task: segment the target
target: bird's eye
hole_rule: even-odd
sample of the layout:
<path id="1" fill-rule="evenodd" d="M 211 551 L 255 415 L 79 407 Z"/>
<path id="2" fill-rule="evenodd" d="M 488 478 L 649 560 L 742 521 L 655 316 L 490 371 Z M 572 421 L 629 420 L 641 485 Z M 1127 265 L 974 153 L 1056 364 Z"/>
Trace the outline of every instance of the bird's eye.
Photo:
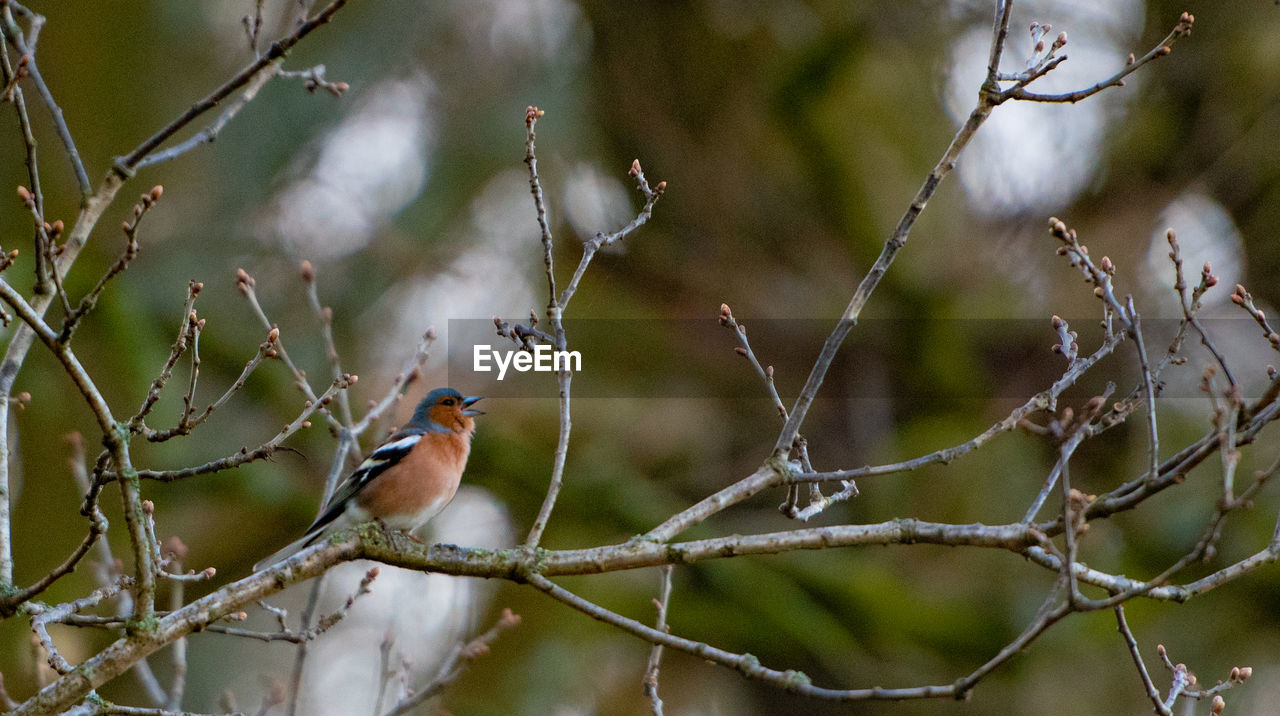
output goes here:
<path id="1" fill-rule="evenodd" d="M 441 405 L 449 406 L 453 406 L 455 403 L 454 399 L 450 398 L 446 398 L 441 401 Z"/>

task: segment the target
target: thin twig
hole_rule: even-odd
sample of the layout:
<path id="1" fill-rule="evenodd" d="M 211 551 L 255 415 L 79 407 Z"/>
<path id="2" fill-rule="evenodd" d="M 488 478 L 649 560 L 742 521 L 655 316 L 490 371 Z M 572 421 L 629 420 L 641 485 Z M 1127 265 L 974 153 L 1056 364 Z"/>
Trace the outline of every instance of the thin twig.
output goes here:
<path id="1" fill-rule="evenodd" d="M 1158 713 L 1168 716 L 1170 712 L 1162 703 L 1159 693 L 1151 679 L 1140 653 L 1138 645 L 1129 627 L 1125 618 L 1123 605 L 1115 605 L 1114 610 L 1117 621 L 1117 628 L 1123 639 L 1135 664 L 1147 695 Z"/>
<path id="2" fill-rule="evenodd" d="M 538 173 L 534 142 L 536 122 L 544 112 L 530 105 L 526 111 L 526 161 L 530 174 L 530 184 L 542 238 L 550 298 L 546 314 L 553 333 L 553 343 L 557 351 L 567 351 L 567 338 L 563 322 L 563 310 L 573 296 L 592 258 L 599 249 L 627 237 L 648 221 L 655 203 L 665 190 L 666 182 L 661 182 L 654 188 L 650 188 L 638 159 L 633 161 L 628 174 L 636 178 L 639 189 L 647 200 L 638 215 L 624 227 L 610 234 L 598 233 L 584 244 L 583 256 L 572 278 L 561 296 L 557 299 L 552 259 L 552 240 L 543 193 Z M 524 544 L 528 548 L 538 547 L 561 489 L 572 425 L 570 396 L 572 375 L 567 362 L 555 365 L 559 390 L 559 431 L 547 493 Z M 501 332 L 505 325 L 495 319 Z"/>
<path id="3" fill-rule="evenodd" d="M 663 645 L 655 643 L 651 650 L 643 682 L 644 692 L 649 701 L 651 710 L 654 716 L 663 716 L 663 703 L 658 692 L 659 682 L 659 674 Z M 655 628 L 663 632 L 670 632 L 667 623 L 667 614 L 672 587 L 673 565 L 668 565 L 661 568 L 661 585 L 659 597 L 655 601 L 657 612 Z"/>
<path id="4" fill-rule="evenodd" d="M 315 270 L 309 261 L 303 261 L 301 267 L 301 272 L 306 288 L 306 295 L 309 303 L 320 322 L 322 335 L 326 350 L 326 357 L 331 370 L 331 378 L 335 380 L 340 379 L 344 374 L 334 338 L 332 327 L 332 309 L 321 304 L 318 295 Z M 349 397 L 345 392 L 338 396 L 338 406 L 340 413 L 340 421 L 349 428 L 353 425 L 353 420 Z"/>
<path id="5" fill-rule="evenodd" d="M 349 387 L 350 381 L 341 381 L 332 385 L 315 401 L 308 401 L 298 416 L 270 439 L 252 450 L 246 447 L 229 456 L 212 460 L 197 466 L 167 470 L 140 469 L 134 471 L 137 478 L 167 482 L 216 472 L 237 467 L 247 463 L 269 457 L 279 449 L 284 441 L 298 431 L 310 424 L 309 418 L 323 406 L 328 404 L 336 393 Z M 119 472 L 104 472 L 100 481 L 107 482 L 119 480 Z"/>
<path id="6" fill-rule="evenodd" d="M 1269 323 L 1264 312 L 1254 303 L 1252 295 L 1241 284 L 1237 284 L 1231 298 L 1232 302 L 1246 311 L 1262 330 L 1262 335 L 1273 349 L 1280 351 L 1280 334 Z"/>
<path id="7" fill-rule="evenodd" d="M 300 642 L 294 658 L 293 666 L 287 686 L 286 699 L 286 716 L 296 716 L 301 694 L 301 686 L 305 665 L 310 653 L 310 643 L 308 639 Z M 325 572 L 311 584 L 308 599 L 301 616 L 301 628 L 305 632 L 313 628 L 313 620 L 325 582 L 329 575 Z"/>
<path id="8" fill-rule="evenodd" d="M 766 389 L 773 401 L 774 407 L 785 422 L 788 416 L 788 412 L 776 388 L 773 376 L 773 366 L 763 366 L 756 356 L 749 342 L 745 325 L 741 324 L 736 320 L 727 304 L 722 303 L 720 307 L 719 323 L 732 331 L 740 345 L 734 349 L 737 353 L 747 359 L 758 376 L 765 383 Z"/>
<path id="9" fill-rule="evenodd" d="M 18 606 L 30 600 L 47 589 L 60 578 L 71 573 L 92 547 L 108 529 L 108 522 L 104 515 L 96 507 L 90 515 L 89 531 L 80 543 L 62 563 L 28 587 L 9 593 L 0 595 L 0 617 L 7 617 L 15 613 Z"/>
<path id="10" fill-rule="evenodd" d="M 172 651 L 172 680 L 168 693 L 167 708 L 174 711 L 180 711 L 186 688 L 188 667 L 187 658 L 187 638 L 183 636 L 174 640 Z M 170 611 L 180 610 L 185 600 L 185 582 L 181 580 L 172 580 L 170 587 Z M 170 564 L 170 572 L 180 574 L 182 570 L 182 557 L 186 547 L 180 547 L 180 553 L 176 555 Z"/>
<path id="11" fill-rule="evenodd" d="M 1190 34 L 1195 17 L 1184 12 L 1173 30 L 1158 44 L 1142 57 L 1135 60 L 1131 55 L 1124 68 L 1112 76 L 1084 89 L 1060 94 L 1042 94 L 1026 91 L 1023 84 L 1005 91 L 1006 98 L 1024 101 L 1059 103 L 1075 103 L 1087 98 L 1105 89 L 1124 85 L 1124 78 L 1152 60 L 1166 56 L 1170 53 L 1172 44 L 1179 38 Z"/>
<path id="12" fill-rule="evenodd" d="M 1222 354 L 1216 347 L 1196 314 L 1199 304 L 1198 298 L 1199 288 L 1189 300 L 1186 293 L 1186 283 L 1183 275 L 1180 248 L 1174 231 L 1170 228 L 1165 235 L 1171 249 L 1170 257 L 1174 264 L 1176 276 L 1175 291 L 1179 294 L 1180 302 L 1185 321 L 1191 324 L 1200 336 L 1202 345 L 1211 353 L 1230 384 L 1234 386 L 1237 384 Z M 1204 275 L 1213 278 L 1213 282 L 1208 284 L 1210 286 L 1217 282 L 1208 271 L 1209 267 L 1207 263 Z M 1206 282 L 1202 280 L 1201 286 L 1205 286 Z"/>
<path id="13" fill-rule="evenodd" d="M 536 128 L 537 120 L 544 115 L 544 111 L 534 106 L 528 106 L 526 110 L 525 121 L 526 129 L 525 162 L 528 167 L 530 178 L 530 189 L 534 199 L 544 258 L 545 269 L 549 292 L 548 311 L 558 307 L 556 285 L 553 267 L 553 239 L 548 217 L 548 213 L 538 172 L 535 148 Z"/>
<path id="14" fill-rule="evenodd" d="M 393 379 L 392 383 L 384 397 L 370 408 L 361 419 L 350 428 L 350 433 L 356 436 L 363 434 L 369 427 L 391 411 L 403 397 L 413 382 L 419 379 L 421 367 L 430 355 L 430 349 L 437 337 L 435 329 L 429 327 L 416 347 L 413 354 L 402 369 Z"/>
<path id="15" fill-rule="evenodd" d="M 172 371 L 178 360 L 188 347 L 193 325 L 196 320 L 194 309 L 195 300 L 203 288 L 203 284 L 195 281 L 189 281 L 186 298 L 184 303 L 180 328 L 176 339 L 171 347 L 169 355 L 157 376 L 153 381 L 141 405 L 129 422 L 130 431 L 136 433 L 143 430 L 145 418 L 151 411 L 159 399 L 161 392 L 172 375 Z"/>
<path id="16" fill-rule="evenodd" d="M 32 128 L 25 101 L 25 96 L 20 86 L 20 81 L 28 72 L 29 57 L 20 61 L 16 69 L 11 63 L 7 51 L 0 53 L 0 77 L 8 89 L 7 96 L 14 105 L 25 149 L 25 164 L 27 169 L 28 185 L 33 196 L 35 206 L 39 215 L 44 216 L 44 203 L 38 163 L 37 143 Z M 40 294 L 48 291 L 48 279 L 41 239 L 43 225 L 38 223 L 34 226 L 33 237 L 35 264 L 35 291 Z"/>
<path id="17" fill-rule="evenodd" d="M 35 48 L 29 45 L 26 38 L 14 20 L 9 3 L 3 3 L 0 14 L 5 37 L 20 55 L 30 58 L 26 68 L 39 95 L 49 111 L 54 123 L 55 131 L 66 152 L 78 185 L 81 196 L 86 199 L 92 194 L 93 190 L 84 166 L 62 112 L 39 70 L 35 55 Z M 32 24 L 32 35 L 38 35 L 40 25 L 44 23 L 44 18 L 28 11 Z"/>
<path id="18" fill-rule="evenodd" d="M 207 96 L 197 101 L 181 115 L 147 139 L 127 155 L 116 159 L 115 165 L 120 174 L 130 175 L 140 167 L 144 159 L 164 142 L 204 113 L 216 106 L 238 89 L 248 84 L 265 71 L 269 74 L 277 71 L 276 61 L 284 57 L 291 48 L 312 31 L 325 24 L 346 4 L 346 0 L 334 0 L 313 17 L 297 27 L 293 33 L 275 42 L 261 56 Z M 228 109 L 230 116 L 225 113 L 211 127 L 224 125 L 240 109 L 241 104 Z M 152 163 L 173 157 L 164 156 L 149 163 Z"/>
<path id="19" fill-rule="evenodd" d="M 742 501 L 773 485 L 803 482 L 847 480 L 913 470 L 935 463 L 945 464 L 976 449 L 997 435 L 1015 429 L 1025 417 L 1037 411 L 1054 409 L 1058 396 L 1074 384 L 1094 364 L 1113 351 L 1124 338 L 1122 334 L 1114 334 L 1096 351 L 1086 359 L 1079 360 L 1050 387 L 1034 396 L 1004 419 L 968 442 L 913 459 L 888 465 L 807 474 L 791 470 L 789 466 L 771 461 L 751 475 L 727 487 L 673 516 L 644 535 L 644 539 L 665 541 L 726 508 Z"/>
<path id="20" fill-rule="evenodd" d="M 263 12 L 264 0 L 255 0 L 255 6 L 253 14 L 242 18 L 248 41 L 250 51 L 255 58 L 259 56 L 258 41 L 263 22 Z"/>
<path id="21" fill-rule="evenodd" d="M 139 202 L 134 206 L 132 221 L 125 221 L 122 226 L 127 240 L 125 249 L 117 260 L 113 263 L 90 291 L 84 295 L 74 310 L 68 309 L 61 331 L 62 340 L 66 342 L 70 339 L 79 323 L 96 305 L 97 301 L 111 279 L 123 272 L 138 253 L 137 231 L 141 220 L 158 201 L 163 193 L 163 186 L 155 185 L 150 192 L 142 195 Z M 58 273 L 55 269 L 53 276 L 58 281 Z"/>
<path id="22" fill-rule="evenodd" d="M 255 288 L 256 282 L 244 269 L 238 269 L 236 283 L 238 291 L 249 301 L 251 307 L 263 327 L 268 330 L 278 330 L 267 316 L 258 299 Z M 314 402 L 318 399 L 306 377 L 305 371 L 301 370 L 292 360 L 277 332 L 274 350 L 276 355 L 288 368 L 295 378 L 295 385 L 309 401 Z M 327 408 L 321 412 L 334 430 L 342 430 L 345 426 Z M 353 380 L 356 376 L 350 376 Z"/>
<path id="23" fill-rule="evenodd" d="M 599 249 L 625 239 L 647 223 L 651 217 L 654 206 L 665 193 L 666 181 L 660 181 L 654 188 L 649 185 L 639 161 L 635 159 L 627 173 L 636 179 L 638 189 L 645 198 L 645 202 L 636 216 L 627 224 L 615 232 L 609 233 L 598 232 L 590 239 L 584 242 L 583 255 L 569 283 L 560 295 L 558 303 L 562 311 L 566 308 L 574 295 L 585 272 L 592 259 Z"/>
<path id="24" fill-rule="evenodd" d="M 1146 398 L 1149 453 L 1148 471 L 1150 475 L 1156 475 L 1159 465 L 1159 441 L 1155 400 L 1156 396 L 1156 389 L 1146 350 L 1140 323 L 1140 317 L 1134 306 L 1132 295 L 1126 297 L 1126 311 L 1130 328 L 1130 334 L 1134 339 L 1139 360 L 1144 393 Z"/>
<path id="25" fill-rule="evenodd" d="M 383 713 L 383 705 L 387 684 L 394 671 L 391 667 L 391 656 L 395 641 L 395 630 L 388 629 L 384 634 L 379 646 L 379 665 L 378 670 L 379 678 L 375 687 L 376 691 L 376 696 L 371 714 L 376 716 Z"/>
<path id="26" fill-rule="evenodd" d="M 813 686 L 806 674 L 795 670 L 780 671 L 762 666 L 754 655 L 733 653 L 710 645 L 681 637 L 648 626 L 601 607 L 566 590 L 539 574 L 532 574 L 528 576 L 528 583 L 559 601 L 593 618 L 633 634 L 651 643 L 682 651 L 735 670 L 748 678 L 755 679 L 800 695 L 828 700 L 849 701 L 877 699 L 942 698 L 951 697 L 957 693 L 957 685 L 930 686 L 896 689 L 880 688 L 839 690 Z"/>
<path id="27" fill-rule="evenodd" d="M 543 191 L 538 172 L 535 148 L 536 122 L 545 112 L 530 105 L 526 110 L 526 163 L 529 171 L 531 192 L 534 200 L 543 250 L 549 294 L 547 317 L 555 334 L 554 341 L 557 350 L 565 350 L 567 345 L 562 319 L 562 309 L 558 302 L 553 265 L 553 243 Z M 557 443 L 553 456 L 553 464 L 547 492 L 525 542 L 526 547 L 538 547 L 560 491 L 572 426 L 570 394 L 572 375 L 567 366 L 557 366 L 556 374 L 559 391 L 559 427 Z M 584 261 L 588 259 L 584 248 Z"/>
<path id="28" fill-rule="evenodd" d="M 452 650 L 442 663 L 432 681 L 396 705 L 386 716 L 396 716 L 410 711 L 423 702 L 439 694 L 459 677 L 474 660 L 489 653 L 491 646 L 504 631 L 519 625 L 521 617 L 505 607 L 499 618 L 489 630 L 473 639 L 469 642 Z"/>
<path id="29" fill-rule="evenodd" d="M 192 430 L 207 420 L 213 412 L 223 405 L 246 384 L 249 377 L 267 356 L 275 349 L 276 341 L 272 336 L 277 335 L 269 331 L 267 340 L 260 344 L 254 355 L 247 362 L 241 373 L 223 393 L 211 403 L 198 415 L 193 414 L 193 396 L 195 388 L 195 380 L 198 373 L 198 338 L 205 319 L 195 319 L 192 312 L 190 326 L 190 342 L 192 349 L 192 374 L 187 391 L 184 395 L 184 409 L 177 425 L 169 429 L 157 430 L 142 426 L 141 433 L 150 442 L 161 442 L 180 436 L 190 434 Z"/>

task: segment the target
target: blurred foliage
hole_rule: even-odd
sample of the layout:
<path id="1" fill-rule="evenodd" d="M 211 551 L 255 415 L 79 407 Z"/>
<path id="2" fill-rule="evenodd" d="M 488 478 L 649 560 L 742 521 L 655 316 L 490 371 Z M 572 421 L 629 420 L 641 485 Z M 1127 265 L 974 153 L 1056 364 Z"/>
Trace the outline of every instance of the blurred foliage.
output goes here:
<path id="1" fill-rule="evenodd" d="M 347 371 L 361 374 L 355 404 L 380 395 L 423 328 L 459 318 L 522 317 L 545 296 L 528 194 L 514 194 L 493 253 L 520 257 L 530 303 L 405 304 L 405 287 L 468 275 L 483 298 L 497 280 L 465 270 L 483 218 L 479 199 L 504 175 L 522 176 L 524 106 L 544 107 L 538 145 L 558 240 L 556 263 L 563 282 L 580 256 L 565 207 L 570 173 L 584 165 L 627 188 L 625 214 L 639 205 L 624 176 L 632 157 L 670 186 L 651 222 L 621 249 L 596 258 L 569 313 L 604 318 L 713 318 L 723 300 L 742 318 L 834 318 L 956 127 L 942 107 L 951 43 L 965 27 L 986 27 L 990 3 L 670 2 L 452 0 L 434 3 L 354 3 L 289 57 L 290 70 L 324 62 L 330 78 L 351 83 L 348 96 L 308 95 L 297 81 L 273 80 L 212 144 L 140 173 L 131 190 L 165 184 L 164 201 L 143 225 L 141 254 L 76 337 L 79 353 L 119 411 L 137 405 L 176 334 L 187 280 L 202 280 L 201 395 L 211 399 L 233 380 L 265 334 L 233 287 L 236 267 L 250 271 L 293 356 L 315 376 L 326 375 L 323 345 L 295 266 L 309 255 L 262 228 L 281 189 L 310 168 L 326 137 L 386 79 L 427 83 L 425 182 L 415 199 L 380 219 L 363 247 L 315 262 Z M 1027 366 L 1057 368 L 1047 316 L 1057 312 L 1085 326 L 1097 312 L 1090 294 L 1054 254 L 1042 211 L 996 215 L 973 206 L 953 176 L 940 190 L 868 308 L 868 318 L 942 319 L 858 351 L 856 330 L 843 358 L 875 397 L 819 400 L 804 430 L 820 470 L 904 459 L 969 439 L 1044 385 Z M 1009 555 L 918 546 L 731 560 L 678 568 L 670 619 L 675 631 L 841 687 L 950 683 L 990 657 L 1030 620 L 1053 576 Z M 1120 281 L 1139 297 L 1167 293 L 1172 276 L 1144 273 L 1140 263 L 1165 206 L 1183 191 L 1203 193 L 1224 207 L 1244 238 L 1245 283 L 1262 302 L 1280 304 L 1280 143 L 1280 10 L 1271 4 L 1150 1 L 1130 34 L 1140 55 L 1187 10 L 1198 15 L 1193 36 L 1118 92 L 1133 95 L 1108 129 L 1092 182 L 1053 209 L 1121 267 Z M 620 541 L 755 469 L 776 436 L 777 416 L 718 327 L 692 346 L 658 334 L 632 346 L 637 363 L 659 354 L 689 374 L 743 373 L 742 398 L 595 398 L 576 401 L 566 483 L 544 543 L 556 548 Z M 40 66 L 63 108 L 91 177 L 250 60 L 239 22 L 253 2 L 151 3 L 30 3 L 49 18 L 38 47 Z M 1109 612 L 1071 618 L 978 687 L 971 702 L 837 705 L 808 702 L 668 650 L 661 689 L 671 713 L 988 713 L 1137 712 L 1149 709 Z M 526 617 L 444 697 L 453 713 L 646 713 L 640 681 L 648 646 L 511 584 L 495 600 Z M 143 486 L 157 505 L 160 534 L 179 534 L 191 549 L 188 565 L 218 567 L 217 585 L 233 579 L 311 520 L 334 441 L 317 426 L 272 461 L 175 484 Z M 1280 690 L 1280 579 L 1268 568 L 1186 605 L 1134 604 L 1129 620 L 1148 656 L 1159 641 L 1210 684 L 1238 663 L 1255 666 L 1254 682 L 1228 695 L 1238 713 L 1262 712 Z M 94 426 L 63 373 L 37 348 L 17 382 L 34 400 L 16 419 L 22 485 L 15 492 L 17 579 L 26 584 L 62 558 L 84 533 L 64 435 Z M 821 515 L 818 525 L 909 517 L 960 522 L 1016 520 L 1054 458 L 1041 438 L 1010 434 L 955 464 L 862 482 L 862 497 Z M 549 397 L 489 400 L 467 478 L 504 501 L 522 536 L 542 500 L 556 437 L 556 401 Z M 1095 528 L 1084 546 L 1089 564 L 1136 576 L 1153 574 L 1191 545 L 1216 498 L 1216 466 L 1206 463 L 1186 485 Z M 192 439 L 137 450 L 139 466 L 189 465 L 260 443 L 296 415 L 302 401 L 285 369 L 269 364 Z M 1147 447 L 1140 421 L 1084 445 L 1072 470 L 1086 490 L 1103 491 L 1143 469 Z M 656 571 L 565 580 L 566 586 L 636 619 L 651 620 Z M 79 198 L 44 109 L 30 92 L 50 218 L 73 219 Z M 687 533 L 689 537 L 795 528 L 774 509 L 783 495 L 768 492 Z M 1278 501 L 1271 489 L 1228 525 L 1220 559 L 1240 558 L 1267 542 Z M 216 710 L 227 639 L 195 637 L 189 709 Z M 16 698 L 32 693 L 34 668 L 24 623 L 0 622 L 0 671 Z M 123 198 L 108 213 L 68 284 L 83 291 L 124 245 L 112 228 L 130 205 Z M 1167 452 L 1206 431 L 1208 406 L 1195 399 L 1169 399 L 1160 437 Z M 821 346 L 753 342 L 785 386 L 798 386 Z M 0 186 L 27 183 L 15 116 L 0 105 Z M 974 317 L 1041 320 L 1044 333 L 1014 340 L 972 329 Z M 29 219 L 10 201 L 0 213 L 5 246 L 28 244 Z M 93 580 L 83 567 L 44 596 L 54 602 L 87 593 Z M 1241 464 L 1245 476 L 1278 453 L 1271 431 Z M 1099 367 L 1127 387 L 1133 375 L 1126 352 Z M 173 389 L 154 414 L 161 423 L 181 410 Z M 126 675 L 103 692 L 124 700 L 136 686 Z M 281 4 L 268 0 L 268 30 L 277 31 Z M 104 635 L 65 635 L 69 643 L 104 644 Z M 439 355 L 429 365 L 430 380 L 445 380 Z M 1031 14 L 1016 11 L 1017 43 Z M 1067 28 L 1073 39 L 1090 35 L 1089 24 Z M 1034 161 L 1036 146 L 1006 146 Z M 123 525 L 111 490 L 108 517 Z M 448 376 L 465 391 L 474 376 Z M 1261 361 L 1239 369 L 1261 376 Z M 30 275 L 23 261 L 8 276 Z"/>

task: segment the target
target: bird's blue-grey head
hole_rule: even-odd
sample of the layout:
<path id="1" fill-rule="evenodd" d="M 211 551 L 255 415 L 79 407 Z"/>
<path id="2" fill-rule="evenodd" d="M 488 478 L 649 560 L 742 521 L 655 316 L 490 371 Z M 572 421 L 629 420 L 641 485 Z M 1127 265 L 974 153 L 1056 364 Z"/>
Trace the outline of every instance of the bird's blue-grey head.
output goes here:
<path id="1" fill-rule="evenodd" d="M 456 432 L 465 429 L 472 423 L 471 418 L 484 413 L 469 407 L 482 398 L 464 396 L 455 389 L 444 387 L 432 390 L 418 405 L 409 424 L 435 432 Z"/>

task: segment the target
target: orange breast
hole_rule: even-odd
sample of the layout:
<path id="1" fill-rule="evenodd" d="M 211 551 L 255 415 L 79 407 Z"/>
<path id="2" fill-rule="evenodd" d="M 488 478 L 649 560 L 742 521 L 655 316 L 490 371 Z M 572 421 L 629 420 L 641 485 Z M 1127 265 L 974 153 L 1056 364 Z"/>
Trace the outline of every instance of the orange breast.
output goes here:
<path id="1" fill-rule="evenodd" d="M 423 524 L 445 507 L 455 494 L 467 462 L 471 439 L 470 432 L 460 433 L 426 433 L 410 453 L 374 479 L 376 484 L 362 491 L 356 499 L 359 506 L 394 529 L 411 530 Z"/>

